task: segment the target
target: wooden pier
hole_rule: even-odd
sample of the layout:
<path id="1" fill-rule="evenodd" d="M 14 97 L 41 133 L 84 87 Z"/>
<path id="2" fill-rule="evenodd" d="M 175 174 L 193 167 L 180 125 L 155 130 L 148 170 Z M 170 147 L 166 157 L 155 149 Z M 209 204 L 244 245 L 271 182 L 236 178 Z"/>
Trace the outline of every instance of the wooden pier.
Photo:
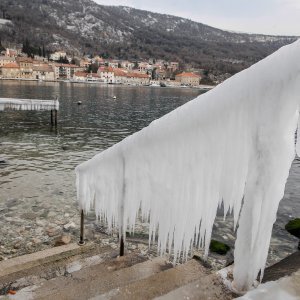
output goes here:
<path id="1" fill-rule="evenodd" d="M 28 99 L 6 98 L 0 98 L 0 111 L 16 110 L 29 111 L 50 111 L 51 113 L 51 125 L 57 125 L 57 113 L 59 109 L 59 103 L 58 99 L 52 100 L 29 99 Z"/>

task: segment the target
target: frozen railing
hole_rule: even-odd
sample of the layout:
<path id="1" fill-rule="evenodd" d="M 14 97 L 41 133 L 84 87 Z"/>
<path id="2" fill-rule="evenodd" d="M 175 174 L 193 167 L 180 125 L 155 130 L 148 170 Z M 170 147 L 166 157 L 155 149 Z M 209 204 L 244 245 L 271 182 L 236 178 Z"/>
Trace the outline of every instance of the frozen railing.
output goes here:
<path id="1" fill-rule="evenodd" d="M 237 290 L 249 289 L 259 273 L 262 278 L 267 258 L 273 225 L 275 221 L 279 203 L 283 196 L 292 161 L 295 157 L 295 134 L 299 117 L 300 89 L 300 40 L 290 45 L 283 47 L 268 57 L 247 69 L 233 76 L 212 90 L 189 102 L 150 124 L 145 128 L 76 167 L 77 181 L 77 196 L 82 213 L 94 209 L 97 216 L 108 223 L 108 228 L 119 227 L 120 236 L 125 238 L 126 230 L 133 232 L 139 211 L 144 220 L 149 220 L 149 234 L 150 240 L 158 234 L 158 249 L 161 254 L 173 249 L 174 256 L 187 255 L 193 244 L 197 247 L 204 246 L 207 255 L 217 210 L 223 203 L 224 215 L 233 211 L 235 229 L 238 228 L 234 254 L 233 284 Z M 300 153 L 300 139 L 298 139 L 296 150 Z M 83 243 L 83 230 L 81 240 Z"/>
<path id="2" fill-rule="evenodd" d="M 12 110 L 33 111 L 51 111 L 51 124 L 53 124 L 57 125 L 57 112 L 59 109 L 59 103 L 58 99 L 52 100 L 29 99 L 28 99 L 6 98 L 0 98 L 0 111 Z"/>

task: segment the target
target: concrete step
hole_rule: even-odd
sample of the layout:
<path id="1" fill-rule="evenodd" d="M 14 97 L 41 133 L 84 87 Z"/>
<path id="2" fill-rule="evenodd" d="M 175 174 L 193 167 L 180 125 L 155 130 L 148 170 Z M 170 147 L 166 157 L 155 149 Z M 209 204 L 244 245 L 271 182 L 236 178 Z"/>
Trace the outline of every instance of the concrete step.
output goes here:
<path id="1" fill-rule="evenodd" d="M 157 258 L 140 263 L 135 264 L 137 259 L 136 254 L 103 262 L 103 263 L 77 271 L 75 271 L 67 277 L 61 276 L 44 282 L 38 285 L 26 288 L 17 292 L 13 299 L 37 299 L 41 300 L 52 299 L 65 300 L 70 299 L 74 300 L 79 299 L 87 299 L 95 297 L 95 296 L 107 293 L 112 290 L 120 289 L 124 286 L 136 281 L 141 280 L 173 267 L 162 258 Z"/>
<path id="2" fill-rule="evenodd" d="M 162 296 L 155 298 L 155 300 L 172 300 L 176 299 L 181 300 L 179 299 L 200 300 L 227 300 L 234 299 L 236 296 L 224 286 L 220 277 L 216 274 L 212 274 L 207 276 L 204 276 L 188 284 L 182 286 Z"/>
<path id="3" fill-rule="evenodd" d="M 13 258 L 6 260 L 0 262 L 0 277 L 3 277 L 13 273 L 18 272 L 29 269 L 33 267 L 38 266 L 43 263 L 53 262 L 76 254 L 81 253 L 91 247 L 91 245 L 86 245 L 81 247 L 74 243 L 71 244 L 52 248 L 51 248 L 33 253 Z"/>
<path id="4" fill-rule="evenodd" d="M 36 283 L 69 273 L 75 269 L 83 268 L 87 265 L 99 263 L 113 255 L 117 256 L 109 246 L 101 246 L 93 243 L 89 243 L 83 246 L 79 246 L 76 244 L 71 244 L 53 248 L 26 255 L 21 256 L 0 262 L 0 295 L 5 294 L 9 290 L 17 290 Z"/>
<path id="5" fill-rule="evenodd" d="M 208 276 L 209 272 L 198 260 L 193 259 L 183 264 L 148 277 L 114 289 L 106 293 L 101 295 L 99 294 L 95 297 L 91 298 L 90 300 L 114 299 L 131 300 L 137 300 L 144 299 L 142 300 L 152 299 L 158 296 L 163 295 L 186 284 L 199 278 Z M 169 298 L 173 300 L 178 298 Z"/>

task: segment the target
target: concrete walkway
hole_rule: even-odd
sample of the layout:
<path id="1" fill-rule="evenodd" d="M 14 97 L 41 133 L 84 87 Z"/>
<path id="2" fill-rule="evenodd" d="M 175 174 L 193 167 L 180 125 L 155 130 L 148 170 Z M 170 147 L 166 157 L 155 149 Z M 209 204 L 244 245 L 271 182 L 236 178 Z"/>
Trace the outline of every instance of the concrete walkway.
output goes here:
<path id="1" fill-rule="evenodd" d="M 117 256 L 117 252 L 109 247 L 103 247 L 93 244 L 88 244 L 82 247 L 72 244 L 54 248 L 9 260 L 0 262 L 0 295 L 0 299 L 52 299 L 94 299 L 144 299 L 153 299 L 169 293 L 181 287 L 203 278 L 208 278 L 202 282 L 207 288 L 211 287 L 211 272 L 198 261 L 193 259 L 184 264 L 179 265 L 175 267 L 167 261 L 161 257 L 148 260 L 143 256 L 133 252 L 121 258 Z M 219 288 L 220 299 L 231 299 L 231 294 Z M 222 286 L 221 282 L 214 281 L 213 290 L 218 286 Z M 15 293 L 14 295 L 8 293 Z"/>
<path id="2" fill-rule="evenodd" d="M 177 299 L 226 300 L 233 299 L 236 295 L 232 294 L 223 284 L 217 274 L 213 273 L 198 260 L 192 259 L 185 263 L 174 267 L 167 261 L 161 257 L 152 259 L 148 259 L 137 252 L 132 253 L 120 258 L 117 251 L 109 247 L 91 243 L 81 246 L 74 244 L 58 247 L 0 262 L 0 295 L 0 299 L 40 299 L 72 300 L 81 299 L 99 300 L 104 299 L 145 300 L 149 299 L 170 300 Z M 264 281 L 274 280 L 290 274 L 300 269 L 300 251 L 273 266 L 266 269 Z"/>

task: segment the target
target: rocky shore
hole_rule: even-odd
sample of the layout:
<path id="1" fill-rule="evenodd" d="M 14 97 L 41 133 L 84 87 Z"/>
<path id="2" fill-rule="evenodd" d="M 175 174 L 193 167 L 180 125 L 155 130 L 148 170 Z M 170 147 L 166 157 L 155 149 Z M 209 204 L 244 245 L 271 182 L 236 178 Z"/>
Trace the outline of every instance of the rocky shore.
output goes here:
<path id="1" fill-rule="evenodd" d="M 0 230 L 1 234 L 0 243 L 0 260 L 5 260 L 14 257 L 61 245 L 77 242 L 79 237 L 80 219 L 79 211 L 75 203 L 64 205 L 62 202 L 58 207 L 57 203 L 45 203 L 39 200 L 35 200 L 33 204 L 28 202 L 28 199 L 9 199 L 0 204 Z M 233 251 L 235 236 L 230 219 L 224 222 L 222 218 L 218 218 L 215 224 L 213 238 L 228 244 L 231 248 L 226 255 L 221 255 L 211 252 L 207 263 L 214 269 L 219 269 L 229 264 L 233 261 Z M 117 231 L 109 234 L 105 225 L 96 220 L 95 215 L 91 213 L 85 217 L 85 239 L 105 245 L 109 245 L 114 249 L 118 249 L 119 245 Z M 136 226 L 135 235 L 127 237 L 126 250 L 128 254 L 133 250 L 139 250 L 140 254 L 146 256 L 157 256 L 157 251 L 155 243 L 148 250 L 148 224 L 139 221 Z M 285 244 L 278 245 L 275 239 L 271 245 L 268 263 L 270 265 L 289 255 L 292 251 L 293 247 L 285 247 Z M 196 254 L 201 260 L 203 255 L 201 250 L 195 250 L 193 254 Z M 294 248 L 297 248 L 296 237 Z"/>

